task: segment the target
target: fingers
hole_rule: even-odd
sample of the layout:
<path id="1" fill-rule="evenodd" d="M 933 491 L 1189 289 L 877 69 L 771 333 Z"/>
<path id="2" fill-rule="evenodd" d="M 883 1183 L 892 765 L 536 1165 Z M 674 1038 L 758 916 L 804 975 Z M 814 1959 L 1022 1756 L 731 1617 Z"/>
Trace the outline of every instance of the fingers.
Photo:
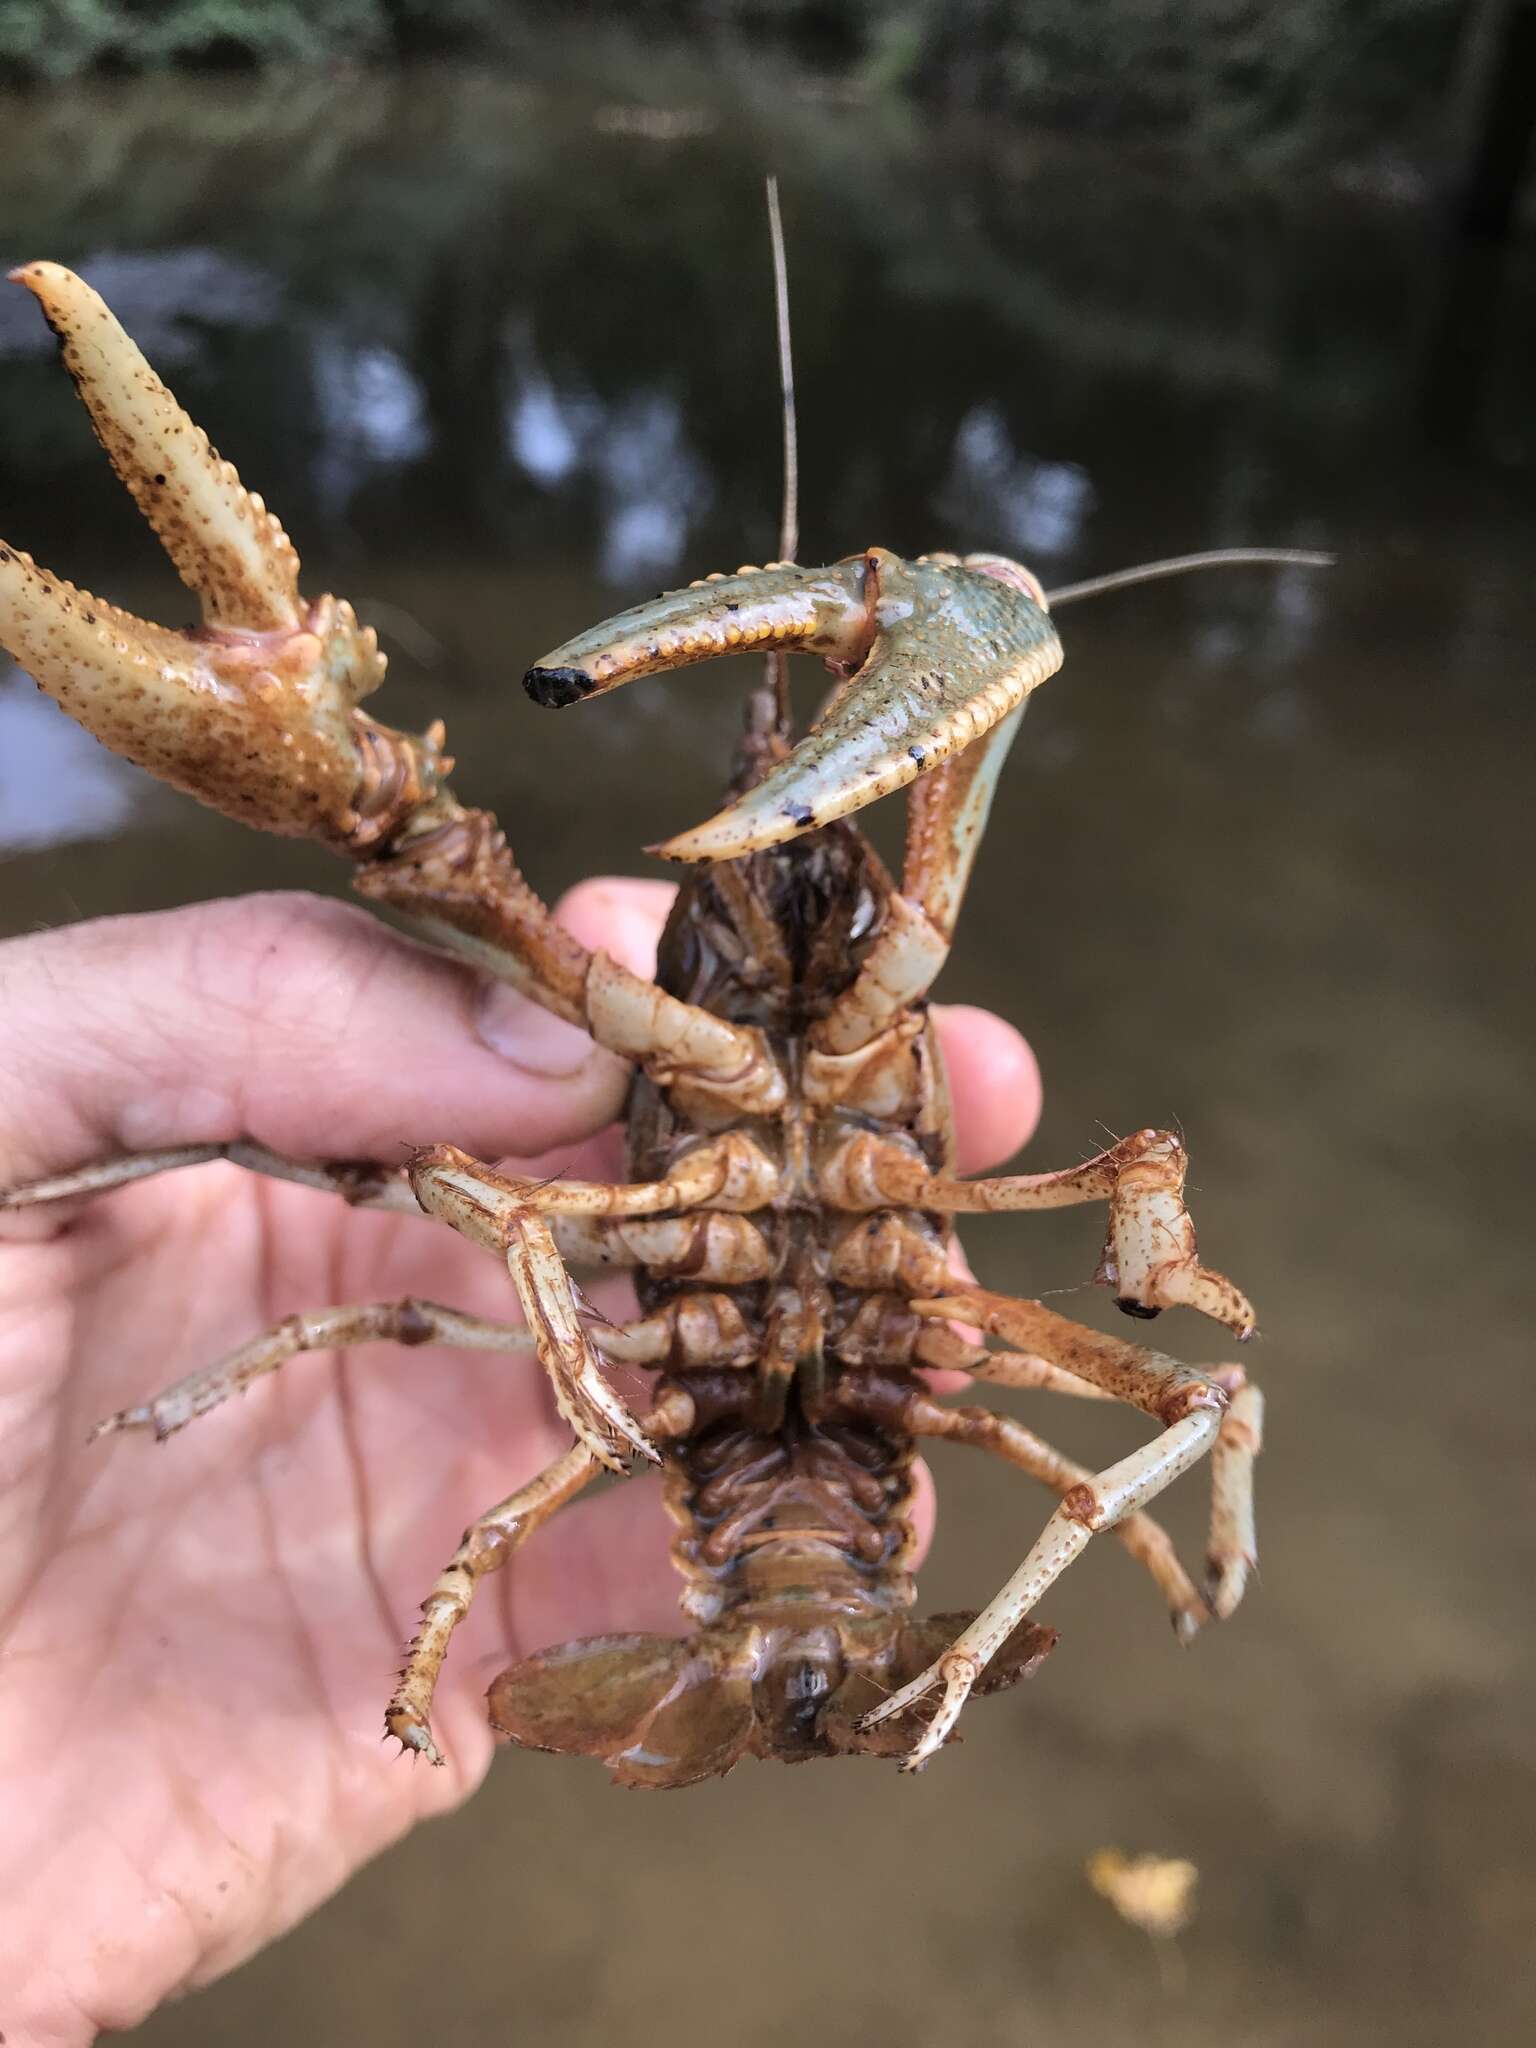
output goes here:
<path id="1" fill-rule="evenodd" d="M 979 1173 L 1002 1163 L 1027 1142 L 1038 1122 L 1043 1098 L 1039 1067 L 1030 1046 L 1015 1028 L 989 1011 L 969 1006 L 936 1006 L 935 1012 L 949 1076 L 957 1139 L 957 1171 L 963 1174 Z"/>
<path id="2" fill-rule="evenodd" d="M 458 1143 L 483 1155 L 525 1156 L 580 1142 L 619 1113 L 627 1067 L 523 996 L 396 936 L 353 907 L 307 896 L 274 894 L 91 923 L 12 941 L 0 950 L 0 1186 L 14 1185 L 115 1153 L 248 1137 L 291 1155 L 396 1159 L 426 1142 Z M 1013 1028 L 977 1008 L 936 1010 L 954 1098 L 962 1171 L 976 1171 L 1010 1156 L 1033 1130 L 1040 1104 L 1039 1069 Z M 645 973 L 674 893 L 667 883 L 612 879 L 585 883 L 568 895 L 559 914 L 584 942 Z"/>
<path id="3" fill-rule="evenodd" d="M 617 1115 L 629 1070 L 570 1026 L 460 965 L 402 939 L 357 908 L 306 896 L 272 894 L 86 924 L 9 942 L 0 952 L 0 1185 L 12 1185 L 115 1153 L 248 1137 L 292 1156 L 403 1159 L 408 1149 L 437 1140 L 522 1154 L 577 1141 Z M 599 905 L 588 929 L 601 938 L 606 925 Z M 610 943 L 629 943 L 615 923 Z"/>
<path id="4" fill-rule="evenodd" d="M 657 942 L 677 892 L 673 883 L 635 878 L 599 877 L 579 882 L 556 905 L 556 918 L 588 948 L 605 950 L 623 966 L 648 977 L 655 972 Z"/>

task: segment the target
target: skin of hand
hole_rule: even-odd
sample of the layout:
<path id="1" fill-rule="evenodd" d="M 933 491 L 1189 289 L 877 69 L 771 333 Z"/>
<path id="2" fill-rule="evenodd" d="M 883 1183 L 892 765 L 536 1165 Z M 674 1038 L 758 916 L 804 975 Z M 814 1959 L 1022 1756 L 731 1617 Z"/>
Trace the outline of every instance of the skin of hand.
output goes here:
<path id="1" fill-rule="evenodd" d="M 417 1607 L 465 1525 L 570 1444 L 532 1357 L 389 1347 L 301 1356 L 160 1445 L 136 1432 L 87 1445 L 92 1423 L 215 1359 L 293 1310 L 417 1295 L 514 1321 L 510 1284 L 495 1260 L 428 1220 L 352 1211 L 336 1198 L 219 1164 L 162 1175 L 88 1201 L 0 1217 L 0 1946 L 1 2028 L 37 2048 L 66 2048 L 138 2022 L 173 1992 L 210 1981 L 297 1921 L 418 1820 L 457 1805 L 480 1783 L 494 1750 L 482 1693 L 504 1664 L 546 1645 L 610 1629 L 679 1630 L 668 1530 L 655 1485 L 623 1485 L 567 1508 L 481 1590 L 452 1644 L 433 1715 L 447 1767 L 435 1770 L 380 1745 L 381 1717 Z M 413 1146 L 444 1140 L 552 1170 L 622 1178 L 616 1130 L 626 1070 L 572 1027 L 340 903 L 276 895 L 85 924 L 0 946 L 0 1186 L 138 1149 L 249 1137 L 288 1155 L 402 1160 Z M 1012 1028 L 976 1009 L 939 1010 L 965 1172 L 993 1166 L 1022 1145 L 1039 1115 L 1034 1057 Z M 658 882 L 583 884 L 560 909 L 582 940 L 648 973 L 671 890 Z M 614 1320 L 634 1311 L 613 1279 L 590 1291 Z"/>

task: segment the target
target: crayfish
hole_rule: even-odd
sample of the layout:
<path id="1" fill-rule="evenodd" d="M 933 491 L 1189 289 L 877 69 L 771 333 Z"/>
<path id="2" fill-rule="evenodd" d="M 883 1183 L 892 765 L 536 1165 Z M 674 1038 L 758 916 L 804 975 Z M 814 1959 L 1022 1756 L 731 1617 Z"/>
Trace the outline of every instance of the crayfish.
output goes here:
<path id="1" fill-rule="evenodd" d="M 489 1689 L 493 1725 L 524 1746 L 596 1756 L 627 1786 L 677 1786 L 727 1771 L 739 1759 L 876 1753 L 919 1768 L 949 1739 L 967 1699 L 1032 1674 L 1056 1643 L 1036 1604 L 1097 1532 L 1111 1532 L 1156 1582 L 1182 1639 L 1237 1608 L 1254 1561 L 1252 1477 L 1263 1407 L 1239 1365 L 1210 1372 L 954 1278 L 953 1217 L 1103 1203 L 1108 1232 L 1096 1276 L 1133 1318 L 1188 1306 L 1246 1340 L 1255 1314 L 1235 1284 L 1201 1262 L 1183 1194 L 1187 1157 L 1180 1135 L 1143 1128 L 1075 1167 L 976 1180 L 956 1177 L 943 1069 L 925 1000 L 947 957 L 996 785 L 1029 696 L 1062 661 L 1050 600 L 1027 568 L 993 554 L 900 556 L 872 546 L 822 569 L 783 561 L 705 578 L 583 632 L 526 671 L 535 704 L 568 707 L 648 675 L 735 651 L 817 654 L 836 680 L 822 715 L 798 744 L 759 692 L 725 807 L 656 850 L 684 869 L 653 981 L 577 944 L 526 883 L 494 818 L 453 795 L 441 724 L 413 736 L 361 709 L 385 673 L 375 636 L 341 599 L 300 595 L 296 554 L 280 525 L 186 416 L 97 295 L 65 268 L 36 262 L 13 275 L 37 297 L 112 463 L 202 606 L 201 626 L 171 631 L 98 601 L 0 544 L 0 641 L 58 703 L 110 747 L 205 803 L 267 831 L 312 838 L 355 863 L 358 891 L 631 1061 L 627 1181 L 527 1180 L 440 1144 L 395 1163 L 288 1159 L 248 1142 L 112 1159 L 9 1194 L 6 1206 L 48 1202 L 219 1156 L 365 1206 L 431 1216 L 504 1261 L 524 1321 L 500 1323 L 420 1299 L 314 1309 L 98 1427 L 170 1435 L 302 1351 L 379 1339 L 536 1354 L 574 1439 L 563 1457 L 474 1521 L 429 1593 L 385 1722 L 402 1746 L 435 1762 L 433 1685 L 478 1584 L 602 1471 L 661 1466 L 690 1636 L 616 1634 L 564 1644 L 514 1664 Z M 938 1437 L 1004 1458 L 1058 1499 L 1022 1565 L 979 1613 L 911 1618 L 915 1448 Z M 1012 1419 L 935 1396 L 926 1368 L 957 1369 L 977 1381 L 1127 1403 L 1153 1420 L 1157 1435 L 1103 1472 L 1087 1471 Z M 1208 1456 L 1212 1480 L 1208 1574 L 1198 1589 L 1147 1506 L 1181 1471 Z M 901 876 L 890 874 L 848 815 L 903 786 L 910 790 Z M 632 1268 L 640 1313 L 620 1326 L 589 1312 L 571 1267 Z M 648 1407 L 633 1413 L 606 1371 L 618 1362 L 657 1374 Z"/>

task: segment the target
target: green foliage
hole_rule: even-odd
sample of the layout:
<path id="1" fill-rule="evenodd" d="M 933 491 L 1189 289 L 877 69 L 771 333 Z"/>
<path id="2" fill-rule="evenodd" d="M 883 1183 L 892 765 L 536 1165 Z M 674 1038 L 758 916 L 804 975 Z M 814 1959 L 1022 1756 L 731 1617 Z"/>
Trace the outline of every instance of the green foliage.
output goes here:
<path id="1" fill-rule="evenodd" d="M 622 7 L 568 0 L 4 0 L 0 7 L 0 77 L 42 83 L 89 73 L 214 64 L 276 69 L 451 53 L 493 62 L 519 52 L 536 32 L 554 33 L 579 53 L 599 30 L 615 27 L 758 55 L 772 46 L 838 72 L 868 94 L 978 107 L 1085 132 L 1183 149 L 1270 173 L 1374 149 L 1407 156 L 1431 145 L 1465 10 L 1463 0 L 1027 0 L 678 0 L 634 0 Z"/>
<path id="2" fill-rule="evenodd" d="M 236 63 L 267 67 L 370 58 L 392 52 L 396 16 L 425 10 L 389 0 L 8 0 L 0 10 L 0 69 L 22 79 L 59 80 L 98 70 L 152 70 L 181 64 Z"/>
<path id="3" fill-rule="evenodd" d="M 104 61 L 122 35 L 123 10 L 109 0 L 11 0 L 0 12 L 0 69 L 46 80 L 64 79 L 84 73 Z"/>
<path id="4" fill-rule="evenodd" d="M 244 0 L 183 0 L 172 6 L 135 6 L 131 2 L 123 11 L 129 16 L 129 34 L 122 51 L 123 59 L 149 68 L 176 63 L 192 63 L 208 57 L 241 59 L 257 65 L 305 64 L 330 60 L 341 54 L 364 59 L 387 49 L 389 41 L 387 10 L 380 0 L 265 0 L 257 7 Z"/>
<path id="5" fill-rule="evenodd" d="M 1439 103 L 1465 10 L 1458 0 L 1122 0 L 1034 0 L 1026 7 L 999 0 L 894 0 L 872 9 L 868 72 L 883 87 L 1028 113 L 1099 133 L 1153 142 L 1175 136 L 1182 146 L 1277 166 L 1321 147 L 1333 155 L 1379 144 L 1409 149 L 1422 142 Z"/>

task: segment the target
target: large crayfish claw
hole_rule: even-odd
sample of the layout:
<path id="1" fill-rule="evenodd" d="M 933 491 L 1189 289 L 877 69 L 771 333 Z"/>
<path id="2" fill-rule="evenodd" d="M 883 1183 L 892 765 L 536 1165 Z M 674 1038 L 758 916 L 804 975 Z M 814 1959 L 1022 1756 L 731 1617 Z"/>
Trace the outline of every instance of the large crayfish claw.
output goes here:
<path id="1" fill-rule="evenodd" d="M 328 596 L 307 604 L 297 591 L 298 559 L 281 526 L 184 412 L 95 291 L 56 263 L 34 262 L 10 274 L 36 295 L 110 460 L 203 608 L 202 626 L 176 630 L 149 623 L 80 591 L 0 541 L 0 642 L 51 696 L 109 747 L 220 810 L 269 830 L 355 846 L 366 839 L 382 785 L 428 793 L 439 769 L 434 746 L 385 735 L 353 707 L 382 680 L 385 665 L 372 630 L 360 628 L 348 604 Z"/>
<path id="2" fill-rule="evenodd" d="M 899 788 L 982 737 L 1060 666 L 1061 650 L 1037 581 L 1022 566 L 992 555 L 937 555 L 908 561 L 875 547 L 825 569 L 780 563 L 709 578 L 625 612 L 554 651 L 527 673 L 525 687 L 538 704 L 560 708 L 649 674 L 731 652 L 782 649 L 820 654 L 840 680 L 818 721 L 789 757 L 714 818 L 654 849 L 671 859 L 720 861 L 764 848 L 846 815 Z"/>

